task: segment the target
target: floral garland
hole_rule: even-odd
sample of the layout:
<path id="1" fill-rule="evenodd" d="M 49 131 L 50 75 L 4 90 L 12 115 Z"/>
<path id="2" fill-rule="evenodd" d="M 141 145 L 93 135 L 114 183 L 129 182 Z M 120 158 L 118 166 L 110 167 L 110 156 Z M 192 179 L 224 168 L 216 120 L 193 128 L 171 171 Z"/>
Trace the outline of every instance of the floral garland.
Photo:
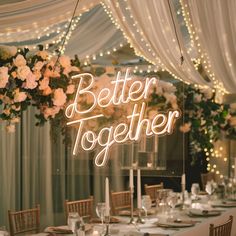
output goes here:
<path id="1" fill-rule="evenodd" d="M 96 80 L 95 90 L 100 91 L 103 86 L 108 84 L 109 74 L 105 74 L 105 70 L 102 68 L 93 69 L 92 67 L 86 68 L 81 67 L 77 56 L 73 61 L 68 57 L 63 55 L 58 58 L 50 56 L 49 52 L 44 50 L 42 46 L 38 46 L 38 51 L 30 51 L 26 48 L 22 49 L 17 49 L 16 47 L 4 46 L 0 46 L 0 57 L 1 61 L 0 68 L 0 106 L 1 104 L 0 120 L 4 120 L 8 122 L 7 128 L 8 132 L 15 132 L 15 123 L 19 122 L 23 111 L 32 105 L 37 107 L 39 112 L 36 116 L 37 120 L 36 125 L 42 125 L 49 120 L 53 121 L 57 127 L 65 128 L 64 111 L 65 107 L 72 101 L 74 96 L 75 86 L 72 82 L 71 76 L 78 73 L 89 72 L 95 76 L 104 74 L 103 76 Z M 148 103 L 147 116 L 152 117 L 160 110 L 171 108 L 177 109 L 177 98 L 175 94 L 176 90 L 175 86 L 171 83 L 165 82 L 159 80 L 157 84 L 153 89 Z M 120 122 L 130 113 L 130 106 L 126 106 L 118 107 L 112 106 L 105 109 L 93 111 L 96 113 L 103 114 L 105 118 L 94 121 L 89 122 L 89 129 L 96 130 L 108 122 Z M 88 94 L 83 95 L 85 96 L 80 96 L 80 101 L 78 101 L 81 107 L 88 107 L 92 101 Z M 126 92 L 128 92 L 129 84 L 127 84 Z M 114 74 L 109 75 L 114 77 Z"/>
<path id="2" fill-rule="evenodd" d="M 185 86 L 184 92 L 179 89 L 178 100 L 180 104 L 184 105 L 184 124 L 180 127 L 180 131 L 185 133 L 189 133 L 189 137 L 190 153 L 192 157 L 192 164 L 196 161 L 198 154 L 204 151 L 207 157 L 211 151 L 210 150 L 214 148 L 214 142 L 215 142 L 222 137 L 227 137 L 232 139 L 236 139 L 236 104 L 226 105 L 228 104 L 220 104 L 215 101 L 215 94 L 213 94 L 211 89 L 197 89 L 192 86 Z"/>

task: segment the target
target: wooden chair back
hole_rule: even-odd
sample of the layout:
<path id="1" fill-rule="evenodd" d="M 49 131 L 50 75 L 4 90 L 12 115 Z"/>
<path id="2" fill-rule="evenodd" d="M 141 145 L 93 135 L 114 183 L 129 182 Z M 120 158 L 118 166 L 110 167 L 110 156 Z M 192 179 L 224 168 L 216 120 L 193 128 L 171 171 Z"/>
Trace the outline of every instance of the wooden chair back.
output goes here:
<path id="1" fill-rule="evenodd" d="M 163 183 L 159 183 L 161 184 L 153 185 L 149 185 L 145 184 L 144 186 L 145 190 L 145 194 L 150 196 L 150 197 L 152 201 L 152 203 L 156 203 L 157 195 L 157 191 L 164 188 L 163 185 Z"/>
<path id="2" fill-rule="evenodd" d="M 40 227 L 40 206 L 38 205 L 37 204 L 36 208 L 30 209 L 14 212 L 10 210 L 8 211 L 9 223 L 10 231 L 10 235 L 13 236 L 18 234 L 29 233 L 39 233 Z"/>
<path id="3" fill-rule="evenodd" d="M 131 195 L 130 191 L 120 191 L 118 192 L 111 192 L 112 207 L 112 211 L 114 215 L 119 215 L 119 211 L 127 209 L 131 210 Z"/>
<path id="4" fill-rule="evenodd" d="M 210 172 L 206 173 L 202 173 L 201 175 L 201 179 L 202 185 L 203 190 L 205 190 L 206 185 L 208 181 L 212 181 L 210 180 L 216 181 L 216 177 L 214 172 Z"/>
<path id="5" fill-rule="evenodd" d="M 230 216 L 228 221 L 220 225 L 214 226 L 214 224 L 210 224 L 209 235 L 210 236 L 231 236 L 231 232 L 233 219 L 233 216 Z"/>
<path id="6" fill-rule="evenodd" d="M 66 200 L 65 202 L 65 206 L 66 218 L 67 218 L 69 213 L 72 212 L 78 212 L 78 213 L 81 217 L 91 219 L 93 216 L 93 214 L 94 200 L 92 195 L 89 199 L 78 200 L 74 201 L 70 201 Z"/>

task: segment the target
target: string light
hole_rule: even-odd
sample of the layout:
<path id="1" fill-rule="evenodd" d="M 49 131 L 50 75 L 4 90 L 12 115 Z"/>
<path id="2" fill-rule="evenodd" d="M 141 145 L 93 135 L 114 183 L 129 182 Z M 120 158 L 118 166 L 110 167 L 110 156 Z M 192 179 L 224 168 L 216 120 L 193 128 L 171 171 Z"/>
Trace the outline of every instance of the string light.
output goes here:
<path id="1" fill-rule="evenodd" d="M 180 0 L 181 8 L 183 17 L 190 36 L 191 44 L 196 46 L 199 57 L 196 61 L 195 68 L 196 69 L 198 69 L 198 67 L 200 64 L 201 63 L 204 69 L 205 70 L 212 81 L 213 85 L 213 87 L 217 92 L 223 96 L 226 92 L 227 94 L 229 92 L 224 88 L 223 83 L 217 80 L 214 73 L 211 70 L 212 67 L 211 64 L 209 57 L 206 52 L 204 52 L 199 39 L 191 21 L 190 17 L 190 13 L 188 11 L 188 5 L 183 3 L 185 2 L 182 0 Z"/>

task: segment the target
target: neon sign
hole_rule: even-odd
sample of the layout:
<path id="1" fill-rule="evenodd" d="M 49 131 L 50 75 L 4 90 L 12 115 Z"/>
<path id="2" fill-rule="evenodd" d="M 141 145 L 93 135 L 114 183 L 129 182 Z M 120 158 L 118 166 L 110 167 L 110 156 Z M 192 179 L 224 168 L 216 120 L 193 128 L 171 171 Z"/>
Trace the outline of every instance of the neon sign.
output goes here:
<path id="1" fill-rule="evenodd" d="M 121 76 L 121 72 L 118 72 L 115 80 L 111 80 L 109 88 L 108 87 L 102 88 L 97 94 L 92 90 L 95 85 L 93 75 L 89 73 L 78 74 L 72 77 L 72 79 L 79 79 L 74 101 L 68 105 L 65 111 L 66 117 L 72 121 L 67 122 L 67 125 L 76 125 L 77 129 L 77 133 L 73 149 L 73 155 L 77 154 L 79 146 L 86 151 L 95 149 L 97 146 L 101 148 L 95 157 L 95 165 L 100 166 L 104 166 L 108 160 L 110 147 L 116 143 L 120 143 L 120 144 L 131 141 L 138 141 L 140 138 L 143 131 L 146 136 L 171 134 L 176 120 L 180 117 L 180 110 L 170 110 L 165 113 L 159 113 L 154 116 L 152 120 L 145 117 L 146 105 L 145 101 L 148 97 L 153 87 L 158 81 L 155 77 L 151 78 L 145 78 L 144 82 L 137 80 L 133 80 L 129 73 L 129 69 L 127 69 L 124 78 Z M 91 114 L 97 107 L 105 109 L 110 106 L 121 106 L 128 103 L 132 108 L 132 113 L 126 116 L 127 122 L 122 122 L 118 124 L 101 128 L 99 132 L 97 133 L 92 130 L 86 130 L 87 122 L 95 119 L 99 119 L 103 117 L 103 114 Z M 92 101 L 88 107 L 82 109 L 80 105 L 79 106 L 80 96 L 89 95 Z M 85 118 L 81 117 L 83 115 L 88 115 Z M 127 84 L 131 84 L 127 90 Z"/>

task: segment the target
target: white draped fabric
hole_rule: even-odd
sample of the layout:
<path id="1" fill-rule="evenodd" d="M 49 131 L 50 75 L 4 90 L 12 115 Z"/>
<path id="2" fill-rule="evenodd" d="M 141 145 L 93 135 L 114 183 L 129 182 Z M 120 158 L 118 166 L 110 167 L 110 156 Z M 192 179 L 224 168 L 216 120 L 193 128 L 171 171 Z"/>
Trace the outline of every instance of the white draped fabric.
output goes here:
<path id="1" fill-rule="evenodd" d="M 19 3 L 20 7 L 18 8 L 13 4 L 13 8 L 5 9 L 6 5 L 0 6 L 0 12 L 2 13 L 0 16 L 0 25 L 4 27 L 4 30 L 0 31 L 0 44 L 19 45 L 19 46 L 28 45 L 28 46 L 33 45 L 51 43 L 55 40 L 67 29 L 68 19 L 71 18 L 73 9 L 75 4 L 70 4 L 66 1 L 42 1 L 41 5 L 36 2 L 32 2 L 27 6 L 26 1 Z M 66 54 L 72 57 L 77 54 L 80 59 L 84 59 L 88 55 L 98 54 L 101 51 L 111 50 L 114 46 L 118 48 L 120 44 L 126 44 L 126 41 L 121 33 L 111 22 L 109 18 L 100 5 L 99 5 L 83 15 L 77 27 L 73 32 L 68 45 L 66 47 Z M 78 13 L 79 12 L 83 11 L 83 7 L 87 2 L 87 6 L 94 6 L 97 1 L 80 1 Z M 25 21 L 24 28 L 20 27 L 19 20 Z M 50 27 L 46 30 L 44 20 L 48 20 L 49 24 L 46 26 Z M 55 18 L 55 13 L 58 15 L 62 14 L 63 18 Z M 66 9 L 70 9 L 69 13 L 63 15 L 63 13 L 66 13 Z M 56 33 L 59 26 L 61 29 L 60 33 Z M 10 22 L 14 22 L 16 23 L 11 26 Z M 35 13 L 40 10 L 41 14 Z M 63 9 L 66 2 L 67 2 L 65 9 Z M 35 22 L 36 27 L 31 23 Z M 51 11 L 48 16 L 47 11 Z M 5 21 L 5 16 L 9 21 Z M 4 32 L 8 28 L 8 33 Z M 39 40 L 37 35 L 41 35 Z M 18 22 L 20 29 L 17 28 Z M 54 9 L 54 5 L 56 5 L 56 9 Z M 21 14 L 25 11 L 25 15 Z M 51 19 L 54 19 L 51 24 Z"/>
<path id="2" fill-rule="evenodd" d="M 56 24 L 66 21 L 71 18 L 74 9 L 76 4 L 77 0 L 42 0 L 38 1 L 27 0 L 16 3 L 0 5 L 0 32 L 3 33 L 14 32 L 18 32 L 24 30 L 30 30 L 42 27 L 45 27 Z M 84 12 L 99 4 L 100 0 L 80 0 L 78 6 L 77 10 L 75 15 L 78 16 L 79 14 Z"/>
<path id="3" fill-rule="evenodd" d="M 182 0 L 182 4 L 184 4 L 186 10 L 189 14 L 190 19 L 192 26 L 193 24 L 192 31 L 196 32 L 194 39 L 198 39 L 195 44 L 200 44 L 200 48 L 202 49 L 202 54 L 206 53 L 212 67 L 210 72 L 207 72 L 209 76 L 213 71 L 217 80 L 221 81 L 226 89 L 231 93 L 235 93 L 236 89 L 236 13 L 236 0 L 229 0 L 225 1 L 219 0 Z"/>
<path id="4" fill-rule="evenodd" d="M 139 54 L 143 55 L 146 59 L 154 64 L 166 69 L 171 72 L 179 78 L 186 82 L 196 84 L 212 86 L 213 85 L 206 82 L 195 69 L 190 57 L 187 53 L 184 45 L 184 41 L 182 36 L 176 19 L 175 18 L 175 11 L 169 0 L 172 9 L 176 27 L 178 36 L 184 57 L 184 62 L 182 66 L 180 63 L 180 51 L 178 46 L 173 23 L 170 12 L 167 0 L 151 0 L 143 4 L 143 0 L 134 0 L 120 1 L 104 0 L 113 18 L 117 21 L 124 33 L 129 39 L 130 43 Z"/>

